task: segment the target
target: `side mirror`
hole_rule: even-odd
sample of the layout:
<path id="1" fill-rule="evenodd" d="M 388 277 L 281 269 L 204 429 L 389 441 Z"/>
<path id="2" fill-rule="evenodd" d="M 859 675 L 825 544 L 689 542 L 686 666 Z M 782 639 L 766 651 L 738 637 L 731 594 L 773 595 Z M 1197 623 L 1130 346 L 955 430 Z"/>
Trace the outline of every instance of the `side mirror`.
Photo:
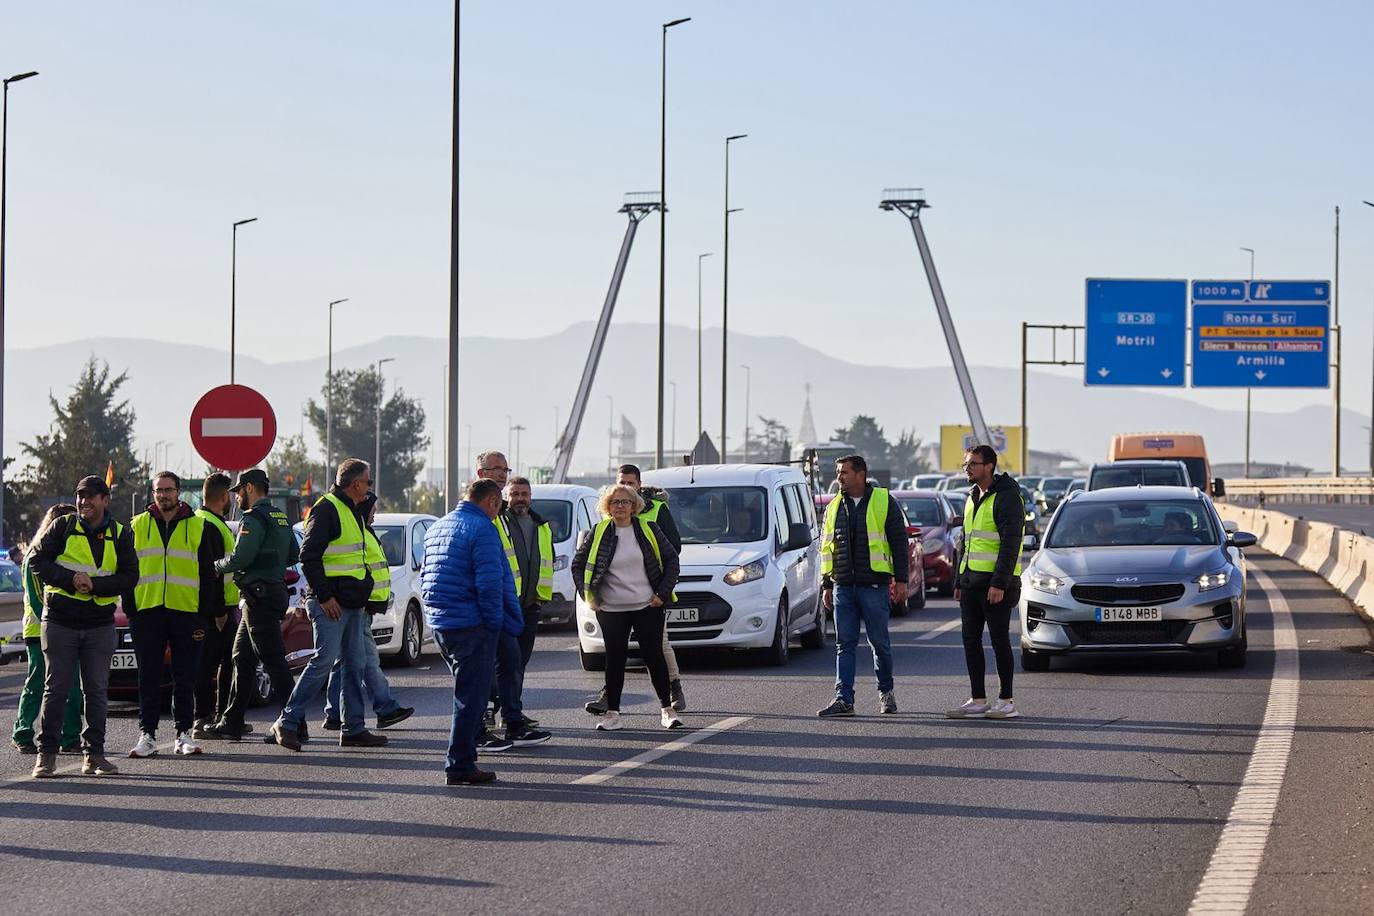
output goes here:
<path id="1" fill-rule="evenodd" d="M 1217 497 L 1225 497 L 1225 486 L 1223 478 L 1215 478 L 1212 482 L 1212 496 Z"/>
<path id="2" fill-rule="evenodd" d="M 1253 533 L 1247 532 L 1235 532 L 1228 537 L 1228 545 L 1238 548 L 1252 547 L 1257 544 L 1257 538 Z"/>
<path id="3" fill-rule="evenodd" d="M 803 523 L 794 523 L 789 526 L 788 538 L 783 550 L 793 550 L 804 549 L 810 546 L 813 541 L 813 537 L 810 527 Z"/>
<path id="4" fill-rule="evenodd" d="M 950 528 L 958 528 L 963 526 L 964 520 L 963 515 L 955 515 L 950 520 Z"/>

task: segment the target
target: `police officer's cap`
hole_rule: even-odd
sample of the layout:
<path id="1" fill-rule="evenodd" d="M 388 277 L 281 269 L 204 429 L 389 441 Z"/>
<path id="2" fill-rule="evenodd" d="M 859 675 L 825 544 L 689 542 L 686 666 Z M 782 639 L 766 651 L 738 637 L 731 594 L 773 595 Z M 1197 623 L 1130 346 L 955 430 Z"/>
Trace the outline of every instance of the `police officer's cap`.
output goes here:
<path id="1" fill-rule="evenodd" d="M 233 492 L 238 492 L 247 484 L 251 484 L 262 489 L 265 493 L 269 488 L 269 483 L 268 478 L 264 470 L 256 468 L 241 472 L 235 485 L 229 489 Z"/>

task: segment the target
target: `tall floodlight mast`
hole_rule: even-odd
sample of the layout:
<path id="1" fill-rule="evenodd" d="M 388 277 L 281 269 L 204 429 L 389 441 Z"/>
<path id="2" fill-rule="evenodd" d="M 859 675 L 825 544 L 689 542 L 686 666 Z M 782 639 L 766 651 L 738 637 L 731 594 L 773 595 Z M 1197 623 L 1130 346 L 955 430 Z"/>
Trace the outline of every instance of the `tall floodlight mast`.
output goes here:
<path id="1" fill-rule="evenodd" d="M 955 373 L 977 443 L 992 445 L 992 440 L 981 410 L 945 297 L 920 220 L 920 210 L 930 207 L 921 188 L 885 189 L 879 208 L 883 210 L 895 210 L 908 218 L 920 253 L 949 351 Z"/>

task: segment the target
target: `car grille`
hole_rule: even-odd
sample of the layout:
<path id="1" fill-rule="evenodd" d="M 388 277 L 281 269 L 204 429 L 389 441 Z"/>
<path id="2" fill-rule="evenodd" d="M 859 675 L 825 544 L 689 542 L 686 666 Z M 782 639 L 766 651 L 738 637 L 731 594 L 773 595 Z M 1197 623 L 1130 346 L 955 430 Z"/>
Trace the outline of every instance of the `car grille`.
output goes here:
<path id="1" fill-rule="evenodd" d="M 722 629 L 712 629 L 703 631 L 679 632 L 675 630 L 670 633 L 670 641 L 675 643 L 685 641 L 710 640 L 715 638 L 722 633 Z"/>
<path id="2" fill-rule="evenodd" d="M 1079 584 L 1072 587 L 1071 592 L 1074 599 L 1082 603 L 1098 605 L 1147 605 L 1171 602 L 1183 596 L 1185 588 L 1182 584 L 1174 583 L 1128 586 Z"/>
<path id="3" fill-rule="evenodd" d="M 681 575 L 678 580 L 678 583 L 689 583 L 710 582 L 712 578 L 710 575 Z"/>
<path id="4" fill-rule="evenodd" d="M 711 592 L 687 592 L 677 592 L 677 600 L 671 604 L 669 608 L 696 608 L 700 611 L 697 623 L 668 623 L 669 629 L 674 631 L 684 628 L 689 628 L 711 624 L 720 624 L 729 620 L 733 608 L 726 600 Z"/>
<path id="5" fill-rule="evenodd" d="M 1169 621 L 1117 624 L 1112 623 L 1102 624 L 1092 622 L 1071 624 L 1075 642 L 1081 644 L 1164 644 L 1180 642 L 1180 635 L 1189 625 L 1189 621 L 1167 620 Z"/>

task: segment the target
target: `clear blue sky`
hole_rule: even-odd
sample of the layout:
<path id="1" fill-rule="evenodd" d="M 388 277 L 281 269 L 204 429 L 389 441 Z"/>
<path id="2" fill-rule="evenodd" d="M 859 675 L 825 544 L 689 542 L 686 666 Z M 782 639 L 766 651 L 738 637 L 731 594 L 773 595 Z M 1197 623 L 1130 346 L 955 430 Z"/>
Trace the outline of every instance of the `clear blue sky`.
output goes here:
<path id="1" fill-rule="evenodd" d="M 530 337 L 596 316 L 623 227 L 621 193 L 657 185 L 659 23 L 691 15 L 670 37 L 669 320 L 694 321 L 697 252 L 717 251 L 707 262 L 707 324 L 719 324 L 722 137 L 747 132 L 733 158 L 732 327 L 793 336 L 848 359 L 902 365 L 941 365 L 946 358 L 908 227 L 876 206 L 884 186 L 924 185 L 933 203 L 927 230 L 972 364 L 1017 364 L 1020 321 L 1080 321 L 1085 276 L 1244 277 L 1253 246 L 1261 277 L 1329 277 L 1332 269 L 1332 207 L 1341 204 L 1349 402 L 1368 404 L 1374 251 L 1374 134 L 1368 114 L 1373 13 L 1360 3 L 1117 3 L 490 2 L 464 4 L 462 289 L 467 333 Z M 451 7 L 434 2 L 148 2 L 8 5 L 0 29 L 0 69 L 43 74 L 11 89 L 9 340 L 16 348 L 104 333 L 226 344 L 230 222 L 259 216 L 240 233 L 240 328 L 267 322 L 280 334 L 241 342 L 241 349 L 272 360 L 323 353 L 325 301 L 352 297 L 335 337 L 342 346 L 390 333 L 446 334 Z M 647 322 L 656 316 L 657 224 L 650 220 L 633 258 L 617 317 Z M 1328 395 L 1265 394 L 1264 407 L 1322 399 Z"/>

